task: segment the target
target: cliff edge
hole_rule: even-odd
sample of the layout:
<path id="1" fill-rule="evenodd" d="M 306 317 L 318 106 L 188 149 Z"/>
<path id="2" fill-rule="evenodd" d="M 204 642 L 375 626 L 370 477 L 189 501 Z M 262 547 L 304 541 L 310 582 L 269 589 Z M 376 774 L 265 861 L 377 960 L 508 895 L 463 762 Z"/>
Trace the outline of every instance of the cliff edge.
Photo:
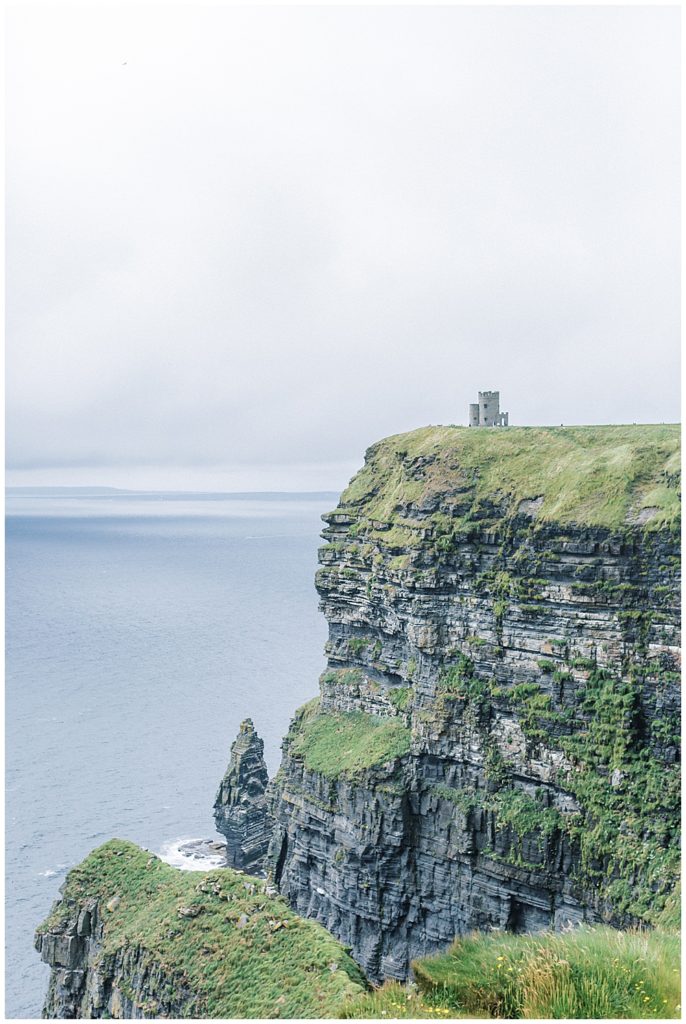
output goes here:
<path id="1" fill-rule="evenodd" d="M 268 860 L 276 884 L 296 911 L 320 922 L 348 946 L 371 979 L 407 977 L 410 959 L 446 948 L 453 938 L 475 929 L 539 930 L 587 921 L 626 925 L 654 920 L 672 891 L 679 871 L 679 430 L 677 426 L 469 429 L 428 428 L 386 439 L 368 450 L 364 464 L 326 520 L 316 584 L 329 627 L 328 666 L 320 681 L 321 695 L 295 715 L 271 795 L 275 828 Z"/>
<path id="2" fill-rule="evenodd" d="M 656 924 L 676 914 L 679 866 L 680 564 L 679 427 L 668 426 L 478 429 L 431 427 L 387 439 L 369 448 L 364 464 L 326 520 L 316 584 L 330 631 L 319 695 L 297 712 L 283 744 L 282 767 L 268 785 L 260 741 L 248 720 L 242 727 L 214 808 L 234 863 L 267 871 L 267 882 L 223 869 L 203 875 L 178 872 L 129 843 L 108 842 L 69 874 L 61 900 L 37 934 L 37 948 L 52 967 L 46 1017 L 300 1017 L 396 1015 L 399 986 L 364 996 L 365 978 L 346 950 L 372 980 L 408 978 L 411 960 L 436 953 L 446 954 L 415 974 L 432 1007 L 409 1003 L 399 1015 L 426 1016 L 467 1012 L 548 1017 L 537 983 L 517 996 L 515 1011 L 497 994 L 498 967 L 528 951 L 569 969 L 580 989 L 616 993 L 603 1005 L 580 1001 L 578 1016 L 636 1015 L 624 998 L 642 940 L 630 932 L 615 943 L 602 931 L 593 940 L 611 985 L 606 989 L 569 966 L 591 949 L 568 924 Z M 679 1012 L 673 978 L 662 996 L 641 994 L 652 1016 Z M 656 935 L 651 964 L 676 957 L 677 940 Z M 498 932 L 469 959 L 470 932 Z M 539 944 L 507 933 L 566 931 Z M 491 980 L 478 982 L 477 959 Z M 642 993 L 643 975 L 630 983 Z M 484 1005 L 468 1002 L 478 990 Z"/>
<path id="3" fill-rule="evenodd" d="M 94 851 L 68 875 L 60 899 L 36 933 L 36 948 L 52 969 L 43 1016 L 50 1018 L 156 1018 L 315 1017 L 335 1016 L 341 1002 L 367 988 L 362 973 L 343 948 L 320 925 L 298 918 L 264 881 L 223 868 L 208 873 L 179 871 L 128 841 L 112 840 Z"/>

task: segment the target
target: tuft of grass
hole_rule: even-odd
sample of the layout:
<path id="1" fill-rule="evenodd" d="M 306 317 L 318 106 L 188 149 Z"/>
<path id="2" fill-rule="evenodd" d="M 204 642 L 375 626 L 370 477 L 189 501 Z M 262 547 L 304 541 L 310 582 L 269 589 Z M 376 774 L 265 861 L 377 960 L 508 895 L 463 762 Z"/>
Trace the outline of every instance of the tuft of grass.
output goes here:
<path id="1" fill-rule="evenodd" d="M 658 927 L 673 931 L 680 931 L 682 918 L 681 909 L 681 883 L 679 880 L 667 899 L 664 907 L 660 913 L 655 923 Z"/>
<path id="2" fill-rule="evenodd" d="M 414 694 L 414 689 L 410 686 L 398 687 L 389 689 L 386 694 L 391 704 L 401 713 L 409 709 L 411 705 Z"/>
<path id="3" fill-rule="evenodd" d="M 102 957 L 139 947 L 140 957 L 166 979 L 172 991 L 186 992 L 197 1018 L 276 1017 L 314 1018 L 334 1016 L 341 1001 L 367 988 L 363 974 L 341 945 L 320 924 L 297 917 L 282 898 L 265 895 L 265 882 L 224 868 L 205 873 L 176 870 L 130 842 L 113 839 L 94 851 L 67 876 L 62 898 L 38 931 L 58 931 L 68 925 L 86 901 L 99 900 L 104 927 Z M 179 916 L 179 907 L 198 906 L 201 913 L 191 919 Z M 121 900 L 112 912 L 104 908 L 115 894 Z"/>
<path id="4" fill-rule="evenodd" d="M 412 966 L 423 1001 L 438 1000 L 456 1015 L 484 1015 L 501 1018 L 603 1019 L 622 1018 L 647 1019 L 680 1017 L 680 935 L 663 931 L 621 932 L 605 927 L 583 927 L 563 933 L 540 933 L 533 935 L 513 935 L 505 933 L 474 935 L 456 940 L 448 953 L 416 961 Z"/>
<path id="5" fill-rule="evenodd" d="M 400 759 L 409 752 L 411 743 L 411 731 L 397 718 L 386 719 L 361 712 L 322 714 L 300 722 L 296 718 L 290 738 L 290 753 L 302 756 L 307 768 L 333 779 L 342 776 L 352 777 L 372 767 Z"/>
<path id="6" fill-rule="evenodd" d="M 335 668 L 326 670 L 319 679 L 324 684 L 348 686 L 360 685 L 364 680 L 364 674 L 361 669 L 354 667 L 348 667 L 346 668 Z"/>
<path id="7" fill-rule="evenodd" d="M 522 500 L 541 499 L 536 521 L 618 528 L 635 521 L 643 531 L 672 526 L 680 517 L 679 473 L 680 429 L 679 424 L 558 427 L 514 427 L 498 430 L 451 427 L 427 427 L 380 441 L 367 451 L 365 465 L 344 491 L 338 511 L 354 514 L 359 521 L 394 525 L 393 546 L 409 547 L 421 543 L 423 530 L 417 530 L 411 507 L 429 506 L 433 498 L 442 508 L 434 514 L 437 535 L 448 529 L 443 541 L 469 530 L 469 524 L 483 518 L 489 506 L 496 518 L 515 515 Z M 390 543 L 388 531 L 377 534 L 380 542 Z"/>
<path id="8" fill-rule="evenodd" d="M 354 997 L 341 1008 L 340 1015 L 343 1019 L 430 1019 L 436 1020 L 453 1018 L 457 1015 L 453 1009 L 423 998 L 414 987 L 401 985 L 397 982 L 385 982 L 383 985 L 369 993 Z"/>

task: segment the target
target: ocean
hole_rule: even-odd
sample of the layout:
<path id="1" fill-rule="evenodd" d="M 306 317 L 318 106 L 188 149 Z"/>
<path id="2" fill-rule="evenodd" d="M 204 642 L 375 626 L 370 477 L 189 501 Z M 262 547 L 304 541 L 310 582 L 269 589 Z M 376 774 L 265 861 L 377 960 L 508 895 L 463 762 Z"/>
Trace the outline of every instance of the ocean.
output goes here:
<path id="1" fill-rule="evenodd" d="M 127 838 L 178 863 L 178 846 L 186 839 L 215 837 L 211 805 L 242 718 L 251 717 L 263 741 L 270 775 L 278 768 L 281 740 L 296 708 L 316 694 L 327 630 L 313 585 L 322 514 L 336 505 L 336 494 L 255 495 L 81 493 L 70 495 L 20 495 L 7 498 L 6 544 L 6 1016 L 39 1017 L 50 971 L 33 949 L 33 930 L 48 913 L 67 871 L 95 847 L 112 837 Z"/>

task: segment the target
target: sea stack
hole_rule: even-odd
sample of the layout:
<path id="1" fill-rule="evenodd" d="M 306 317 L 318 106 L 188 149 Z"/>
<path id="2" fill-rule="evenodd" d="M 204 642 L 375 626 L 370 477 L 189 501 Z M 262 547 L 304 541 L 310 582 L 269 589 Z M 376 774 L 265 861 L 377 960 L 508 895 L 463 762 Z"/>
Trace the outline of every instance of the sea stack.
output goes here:
<path id="1" fill-rule="evenodd" d="M 266 791 L 269 780 L 264 757 L 264 744 L 257 734 L 251 719 L 246 719 L 241 723 L 238 735 L 232 746 L 229 764 L 220 785 L 214 804 L 214 813 L 216 828 L 227 839 L 227 862 L 229 866 L 253 874 L 258 874 L 262 871 L 274 823 L 267 809 Z"/>

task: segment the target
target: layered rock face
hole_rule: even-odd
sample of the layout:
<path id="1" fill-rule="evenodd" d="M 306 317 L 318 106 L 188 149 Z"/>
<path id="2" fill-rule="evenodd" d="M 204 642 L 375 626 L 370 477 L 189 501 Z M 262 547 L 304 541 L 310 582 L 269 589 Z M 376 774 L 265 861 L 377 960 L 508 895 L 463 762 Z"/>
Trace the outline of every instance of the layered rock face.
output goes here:
<path id="1" fill-rule="evenodd" d="M 654 918 L 672 890 L 678 871 L 679 618 L 678 429 L 669 427 L 494 430 L 432 428 L 388 439 L 368 451 L 363 468 L 327 519 L 316 584 L 329 625 L 328 668 L 321 680 L 321 696 L 298 713 L 283 746 L 283 763 L 270 792 L 275 826 L 268 859 L 274 881 L 296 911 L 321 922 L 346 945 L 371 978 L 406 977 L 411 958 L 442 949 L 457 935 L 473 929 L 536 930 L 586 920 L 622 924 Z"/>
<path id="2" fill-rule="evenodd" d="M 672 903 L 679 870 L 679 514 L 679 428 L 639 427 L 481 430 L 430 428 L 387 439 L 367 451 L 366 462 L 326 520 L 316 584 L 329 625 L 328 666 L 320 681 L 320 695 L 297 712 L 284 743 L 281 768 L 269 785 L 262 746 L 250 720 L 243 723 L 215 804 L 217 826 L 227 839 L 231 865 L 270 875 L 262 880 L 224 869 L 202 874 L 176 871 L 134 845 L 115 840 L 98 849 L 68 875 L 60 900 L 37 933 L 36 946 L 52 968 L 45 1017 L 341 1017 L 347 999 L 363 991 L 366 982 L 344 946 L 372 979 L 407 977 L 411 959 L 446 949 L 454 937 L 475 929 L 531 931 L 579 922 L 652 923 Z"/>
<path id="3" fill-rule="evenodd" d="M 95 850 L 69 873 L 51 913 L 36 932 L 36 948 L 52 970 L 43 1016 L 49 1018 L 113 1018 L 117 1019 L 206 1018 L 337 1017 L 346 1000 L 366 990 L 365 978 L 341 945 L 316 923 L 299 919 L 265 881 L 224 868 L 202 873 L 176 870 L 133 844 L 115 839 Z"/>
<path id="4" fill-rule="evenodd" d="M 241 723 L 239 735 L 232 746 L 229 765 L 219 787 L 214 806 L 214 814 L 217 830 L 227 838 L 227 863 L 231 867 L 255 874 L 262 871 L 273 826 L 273 822 L 267 808 L 266 791 L 269 779 L 264 756 L 264 744 L 255 731 L 251 718 Z"/>
<path id="5" fill-rule="evenodd" d="M 43 1011 L 44 1018 L 73 1019 L 77 1018 L 152 1019 L 163 1017 L 193 1017 L 202 1015 L 202 1002 L 176 970 L 171 969 L 142 945 L 126 943 L 108 954 L 103 951 L 105 924 L 103 917 L 110 915 L 107 906 L 96 899 L 87 899 L 78 903 L 48 932 L 37 931 L 35 945 L 43 960 L 51 966 L 50 980 Z M 116 896 L 106 902 L 116 911 Z"/>

